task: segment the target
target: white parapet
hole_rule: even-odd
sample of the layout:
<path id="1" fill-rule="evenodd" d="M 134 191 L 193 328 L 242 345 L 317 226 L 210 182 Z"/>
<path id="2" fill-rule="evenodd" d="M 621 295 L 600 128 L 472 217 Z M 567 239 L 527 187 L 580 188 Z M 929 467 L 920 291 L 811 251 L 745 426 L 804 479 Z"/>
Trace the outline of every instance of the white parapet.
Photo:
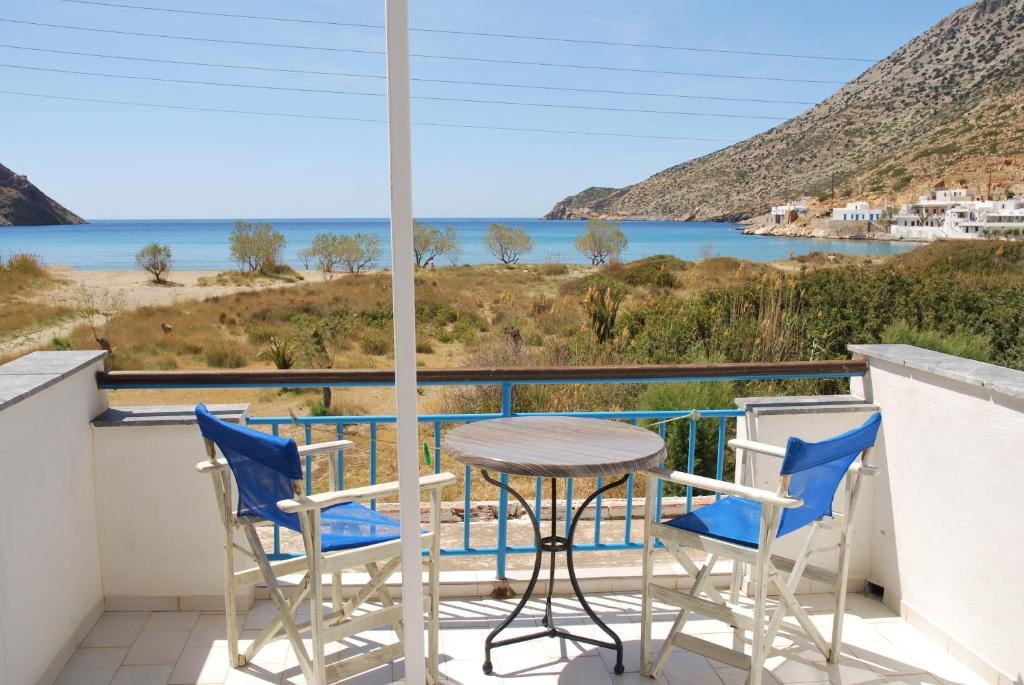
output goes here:
<path id="1" fill-rule="evenodd" d="M 93 421 L 95 452 L 96 508 L 103 587 L 107 610 L 147 610 L 224 609 L 223 531 L 210 478 L 195 471 L 195 464 L 205 459 L 205 450 L 191 406 L 112 407 Z M 249 405 L 234 405 L 209 405 L 210 410 L 230 422 L 243 421 Z M 245 556 L 236 553 L 236 568 L 243 569 L 253 564 Z M 252 601 L 252 591 L 239 598 L 243 607 Z"/>
<path id="2" fill-rule="evenodd" d="M 0 502 L 0 685 L 17 685 L 52 682 L 71 653 L 104 610 L 96 522 L 90 419 L 104 409 L 105 397 L 96 388 L 95 373 L 102 368 L 103 352 L 35 352 L 0 367 L 0 482 L 4 490 Z"/>
<path id="3" fill-rule="evenodd" d="M 1024 652 L 1020 649 L 1024 632 L 1024 584 L 1020 583 L 1024 559 L 1024 497 L 1021 490 L 1024 477 L 1024 372 L 904 345 L 854 345 L 849 348 L 855 357 L 869 361 L 869 372 L 862 382 L 856 378 L 853 390 L 880 408 L 884 420 L 875 457 L 882 470 L 875 479 L 869 580 L 884 588 L 884 601 L 991 682 L 1017 682 L 1024 669 Z"/>

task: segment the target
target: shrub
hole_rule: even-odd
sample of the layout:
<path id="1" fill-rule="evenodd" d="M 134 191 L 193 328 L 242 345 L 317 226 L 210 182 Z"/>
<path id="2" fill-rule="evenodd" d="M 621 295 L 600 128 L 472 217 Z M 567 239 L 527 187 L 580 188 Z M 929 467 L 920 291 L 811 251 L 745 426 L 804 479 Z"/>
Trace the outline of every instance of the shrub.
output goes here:
<path id="1" fill-rule="evenodd" d="M 230 249 L 232 257 L 242 269 L 252 272 L 265 273 L 271 272 L 281 261 L 280 257 L 286 244 L 285 236 L 268 223 L 251 224 L 237 220 L 230 236 Z"/>
<path id="2" fill-rule="evenodd" d="M 389 335 L 382 332 L 374 331 L 367 331 L 360 341 L 360 348 L 362 352 L 369 355 L 380 356 L 387 355 L 392 351 L 393 345 L 393 338 Z"/>
<path id="3" fill-rule="evenodd" d="M 523 229 L 509 226 L 498 223 L 492 223 L 489 228 L 484 238 L 485 247 L 500 261 L 505 264 L 514 264 L 519 262 L 522 257 L 533 249 L 533 241 Z"/>
<path id="4" fill-rule="evenodd" d="M 168 245 L 164 245 L 154 242 L 145 246 L 136 253 L 135 258 L 137 265 L 142 269 L 152 274 L 156 283 L 163 283 L 163 275 L 170 270 L 172 261 L 172 254 L 171 249 Z"/>
<path id="5" fill-rule="evenodd" d="M 60 336 L 54 336 L 51 341 L 53 348 L 60 351 L 65 351 L 73 349 L 73 343 L 69 338 Z"/>
<path id="6" fill-rule="evenodd" d="M 543 264 L 538 267 L 538 272 L 545 276 L 558 276 L 567 274 L 569 270 L 568 266 L 562 263 L 553 262 Z"/>
<path id="7" fill-rule="evenodd" d="M 652 383 L 640 398 L 639 405 L 643 410 L 668 411 L 732 408 L 734 401 L 734 390 L 730 382 L 702 382 L 698 383 Z M 693 474 L 714 478 L 717 474 L 717 454 L 719 421 L 712 419 L 697 419 L 696 427 Z M 688 464 L 690 422 L 687 418 L 668 422 L 665 426 L 665 438 L 667 450 L 666 467 L 686 472 Z M 735 457 L 728 449 L 723 456 L 723 475 L 728 479 L 734 471 Z M 727 422 L 726 441 L 735 436 L 735 422 Z M 679 486 L 668 486 L 666 494 L 680 494 L 686 490 Z"/>
<path id="8" fill-rule="evenodd" d="M 247 362 L 246 358 L 239 352 L 222 347 L 219 347 L 208 351 L 206 355 L 206 362 L 210 367 L 219 368 L 241 368 L 245 366 Z"/>
<path id="9" fill-rule="evenodd" d="M 621 289 L 613 287 L 595 287 L 590 288 L 584 297 L 583 303 L 590 320 L 591 329 L 598 343 L 603 343 L 611 340 L 614 335 L 617 316 L 624 294 Z"/>
<path id="10" fill-rule="evenodd" d="M 289 339 L 285 338 L 270 337 L 264 355 L 272 361 L 277 369 L 289 369 L 293 367 L 294 363 L 294 345 Z"/>
<path id="11" fill-rule="evenodd" d="M 40 258 L 36 255 L 29 253 L 15 253 L 8 258 L 6 265 L 0 258 L 0 271 L 5 271 L 14 274 L 33 277 L 45 277 L 47 273 Z"/>
<path id="12" fill-rule="evenodd" d="M 609 259 L 618 259 L 629 241 L 621 230 L 620 224 L 593 218 L 587 220 L 585 231 L 576 238 L 575 245 L 577 250 L 590 258 L 592 265 L 598 265 L 607 263 Z"/>
<path id="13" fill-rule="evenodd" d="M 992 341 L 984 335 L 968 333 L 961 330 L 953 333 L 943 333 L 937 330 L 917 328 L 904 321 L 897 321 L 884 329 L 881 335 L 881 342 L 891 344 L 907 344 L 960 357 L 986 362 L 990 361 L 992 356 Z"/>
<path id="14" fill-rule="evenodd" d="M 431 342 L 428 340 L 417 340 L 416 347 L 416 352 L 423 354 L 430 354 L 434 352 L 434 349 Z"/>

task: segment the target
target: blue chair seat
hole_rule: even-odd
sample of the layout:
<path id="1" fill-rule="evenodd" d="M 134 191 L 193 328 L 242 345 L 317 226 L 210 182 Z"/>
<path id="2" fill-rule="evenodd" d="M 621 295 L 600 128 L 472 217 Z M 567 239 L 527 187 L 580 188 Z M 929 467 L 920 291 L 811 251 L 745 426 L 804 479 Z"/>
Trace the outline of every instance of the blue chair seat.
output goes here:
<path id="1" fill-rule="evenodd" d="M 718 501 L 666 522 L 663 524 L 683 530 L 756 549 L 758 547 L 762 504 L 737 497 L 723 497 Z"/>
<path id="2" fill-rule="evenodd" d="M 321 512 L 321 531 L 322 551 L 327 552 L 353 548 L 400 539 L 399 522 L 385 515 L 375 511 L 359 503 L 351 502 L 330 507 Z"/>

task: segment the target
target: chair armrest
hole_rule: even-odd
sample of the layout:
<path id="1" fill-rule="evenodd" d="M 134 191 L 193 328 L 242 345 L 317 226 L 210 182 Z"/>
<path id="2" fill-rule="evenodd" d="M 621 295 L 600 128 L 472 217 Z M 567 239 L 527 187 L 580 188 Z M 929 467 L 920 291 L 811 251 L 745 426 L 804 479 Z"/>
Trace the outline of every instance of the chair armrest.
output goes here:
<path id="1" fill-rule="evenodd" d="M 740 497 L 748 500 L 785 508 L 802 506 L 802 499 L 783 496 L 773 492 L 729 482 L 662 468 L 654 468 L 643 471 L 647 475 L 678 484 Z"/>
<path id="2" fill-rule="evenodd" d="M 285 513 L 296 513 L 316 509 L 321 509 L 344 503 L 362 501 L 399 493 L 399 482 L 392 482 L 338 491 L 319 493 L 299 498 L 282 500 L 277 503 L 278 508 Z M 438 489 L 457 480 L 454 474 L 445 472 L 419 477 L 419 486 L 420 490 Z"/>
<path id="3" fill-rule="evenodd" d="M 208 459 L 197 463 L 195 467 L 198 472 L 202 473 L 206 473 L 220 470 L 228 467 L 228 462 L 223 457 L 219 457 L 212 461 Z"/>
<path id="4" fill-rule="evenodd" d="M 301 456 L 316 454 L 323 452 L 335 451 L 341 449 L 352 446 L 354 443 L 349 440 L 338 440 L 298 446 L 298 454 Z"/>
<path id="5" fill-rule="evenodd" d="M 785 448 L 755 441 L 740 439 L 733 439 L 728 441 L 728 445 L 734 449 L 755 452 L 761 454 L 783 458 L 787 452 Z"/>

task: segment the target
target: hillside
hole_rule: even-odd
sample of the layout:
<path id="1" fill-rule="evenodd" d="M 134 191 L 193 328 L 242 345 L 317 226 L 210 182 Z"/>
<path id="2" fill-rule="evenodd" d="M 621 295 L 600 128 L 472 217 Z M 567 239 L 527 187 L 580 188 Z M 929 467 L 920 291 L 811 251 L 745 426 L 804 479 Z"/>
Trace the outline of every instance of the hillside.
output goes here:
<path id="1" fill-rule="evenodd" d="M 0 163 L 0 225 L 28 226 L 41 225 L 85 224 L 85 220 L 70 211 L 43 193 L 24 176 L 17 174 Z"/>
<path id="2" fill-rule="evenodd" d="M 837 200 L 854 196 L 906 200 L 936 185 L 965 182 L 983 191 L 1000 189 L 1023 190 L 1024 177 L 1024 0 L 979 0 L 949 16 L 877 64 L 817 106 L 775 128 L 724 149 L 659 172 L 648 179 L 618 190 L 590 189 L 559 202 L 545 218 L 553 219 L 590 217 L 736 221 L 765 213 L 771 204 L 802 195 L 826 197 L 833 172 L 838 176 Z"/>

